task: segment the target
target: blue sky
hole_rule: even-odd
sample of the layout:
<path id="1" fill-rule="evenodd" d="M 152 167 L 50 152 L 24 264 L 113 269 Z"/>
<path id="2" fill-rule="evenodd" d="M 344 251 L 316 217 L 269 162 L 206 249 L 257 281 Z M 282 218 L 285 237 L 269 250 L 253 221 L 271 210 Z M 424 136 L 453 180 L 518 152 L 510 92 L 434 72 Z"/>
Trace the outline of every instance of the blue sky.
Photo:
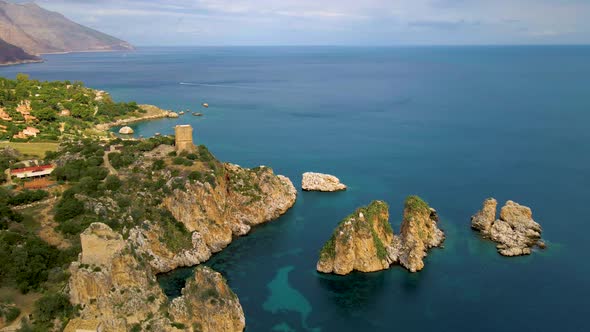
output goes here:
<path id="1" fill-rule="evenodd" d="M 38 4 L 48 9 L 57 11 L 80 23 L 124 39 L 136 45 L 378 45 L 505 44 L 590 44 L 590 0 L 247 0 L 37 0 Z"/>

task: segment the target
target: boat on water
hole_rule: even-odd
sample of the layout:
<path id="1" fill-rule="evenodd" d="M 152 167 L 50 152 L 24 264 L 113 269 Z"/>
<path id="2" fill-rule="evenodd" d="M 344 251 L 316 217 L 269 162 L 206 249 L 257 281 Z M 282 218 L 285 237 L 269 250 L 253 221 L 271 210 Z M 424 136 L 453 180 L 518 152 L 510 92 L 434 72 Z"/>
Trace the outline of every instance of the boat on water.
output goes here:
<path id="1" fill-rule="evenodd" d="M 191 113 L 195 116 L 203 116 L 203 113 L 195 112 Z"/>
<path id="2" fill-rule="evenodd" d="M 185 113 L 184 111 L 181 111 L 177 114 L 182 115 L 186 114 Z"/>
<path id="3" fill-rule="evenodd" d="M 207 103 L 202 103 L 202 106 L 206 108 L 210 107 L 209 106 L 209 104 Z"/>

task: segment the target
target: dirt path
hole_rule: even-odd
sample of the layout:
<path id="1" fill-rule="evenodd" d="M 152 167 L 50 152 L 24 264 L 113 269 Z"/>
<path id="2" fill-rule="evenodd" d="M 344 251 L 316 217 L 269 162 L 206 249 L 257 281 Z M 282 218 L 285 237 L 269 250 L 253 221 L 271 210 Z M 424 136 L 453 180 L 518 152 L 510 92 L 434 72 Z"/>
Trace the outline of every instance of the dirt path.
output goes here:
<path id="1" fill-rule="evenodd" d="M 110 153 L 114 152 L 116 151 L 113 146 L 111 146 L 109 151 L 106 152 L 103 157 L 104 164 L 107 168 L 108 169 L 110 174 L 113 175 L 118 175 L 118 171 L 112 166 L 108 157 Z"/>
<path id="2" fill-rule="evenodd" d="M 38 221 L 40 225 L 38 232 L 38 236 L 47 243 L 56 247 L 63 250 L 71 247 L 71 243 L 66 239 L 58 232 L 54 229 L 59 225 L 53 219 L 51 212 L 51 210 L 55 203 L 57 199 L 53 199 L 52 201 L 47 203 L 40 209 L 38 214 L 35 217 Z"/>

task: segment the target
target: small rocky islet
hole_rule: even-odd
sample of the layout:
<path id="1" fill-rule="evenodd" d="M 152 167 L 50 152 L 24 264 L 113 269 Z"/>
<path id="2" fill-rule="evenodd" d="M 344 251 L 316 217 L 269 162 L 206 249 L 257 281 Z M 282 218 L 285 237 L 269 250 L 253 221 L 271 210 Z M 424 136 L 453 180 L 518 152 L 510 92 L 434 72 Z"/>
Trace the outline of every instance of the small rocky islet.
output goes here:
<path id="1" fill-rule="evenodd" d="M 389 220 L 389 208 L 386 202 L 380 201 L 374 201 L 366 207 L 361 207 L 340 222 L 329 239 L 321 250 L 319 260 L 316 267 L 319 272 L 345 275 L 353 271 L 366 272 L 373 272 L 388 269 L 391 265 L 398 263 L 413 273 L 419 271 L 425 266 L 423 260 L 430 248 L 441 246 L 445 238 L 443 231 L 438 228 L 438 217 L 436 211 L 428 206 L 429 205 L 417 196 L 411 196 L 406 199 L 400 234 L 395 236 Z"/>
<path id="2" fill-rule="evenodd" d="M 313 172 L 305 172 L 302 177 L 302 190 L 307 191 L 314 191 L 329 192 L 342 191 L 347 189 L 346 185 L 340 182 L 340 179 L 332 175 L 328 174 L 319 173 Z"/>
<path id="3" fill-rule="evenodd" d="M 499 219 L 496 219 L 497 205 L 497 201 L 493 198 L 489 198 L 484 201 L 482 210 L 478 211 L 471 219 L 471 227 L 475 230 L 480 232 L 482 236 L 496 242 L 498 251 L 502 256 L 514 256 L 527 255 L 531 254 L 534 247 L 545 248 L 545 243 L 541 238 L 542 229 L 540 225 L 532 219 L 532 211 L 529 207 L 521 205 L 510 200 L 501 208 Z"/>

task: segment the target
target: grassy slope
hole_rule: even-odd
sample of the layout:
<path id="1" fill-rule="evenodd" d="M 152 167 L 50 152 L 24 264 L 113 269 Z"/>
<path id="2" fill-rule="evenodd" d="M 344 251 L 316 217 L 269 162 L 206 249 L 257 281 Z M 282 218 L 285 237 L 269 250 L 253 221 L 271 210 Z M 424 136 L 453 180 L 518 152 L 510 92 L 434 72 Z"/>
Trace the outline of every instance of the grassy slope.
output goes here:
<path id="1" fill-rule="evenodd" d="M 36 142 L 32 143 L 26 142 L 22 143 L 18 142 L 0 142 L 0 149 L 7 147 L 10 147 L 15 149 L 24 155 L 36 156 L 40 158 L 44 157 L 46 151 L 57 151 L 60 143 L 46 142 Z"/>

